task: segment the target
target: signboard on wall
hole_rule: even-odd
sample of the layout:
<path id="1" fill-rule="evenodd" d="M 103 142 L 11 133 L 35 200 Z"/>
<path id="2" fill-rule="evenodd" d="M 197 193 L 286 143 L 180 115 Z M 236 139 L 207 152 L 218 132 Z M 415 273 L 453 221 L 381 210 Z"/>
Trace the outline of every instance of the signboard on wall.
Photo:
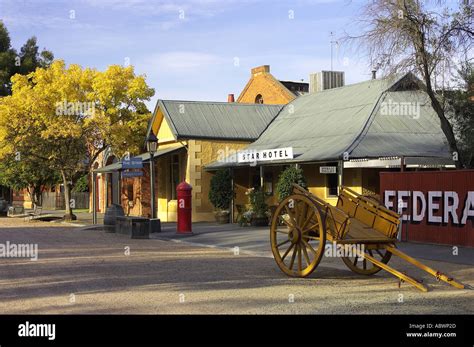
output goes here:
<path id="1" fill-rule="evenodd" d="M 286 148 L 282 148 L 263 150 L 252 150 L 242 151 L 238 152 L 238 162 L 241 163 L 263 161 L 273 161 L 293 159 L 293 147 L 288 147 Z"/>
<path id="2" fill-rule="evenodd" d="M 336 174 L 337 172 L 337 167 L 335 166 L 321 166 L 319 169 L 320 173 L 323 174 Z"/>
<path id="3" fill-rule="evenodd" d="M 460 170 L 456 171 L 394 172 L 380 172 L 380 192 L 385 206 L 401 214 L 403 223 L 402 230 L 402 240 L 468 246 L 474 247 L 474 170 Z"/>

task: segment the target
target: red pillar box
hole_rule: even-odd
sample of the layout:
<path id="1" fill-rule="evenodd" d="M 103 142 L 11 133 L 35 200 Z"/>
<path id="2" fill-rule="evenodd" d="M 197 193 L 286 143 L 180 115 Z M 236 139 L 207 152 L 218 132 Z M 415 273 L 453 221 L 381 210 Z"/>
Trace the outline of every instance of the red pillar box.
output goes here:
<path id="1" fill-rule="evenodd" d="M 177 193 L 177 206 L 178 210 L 177 217 L 177 234 L 192 234 L 192 186 L 184 181 L 176 187 Z"/>

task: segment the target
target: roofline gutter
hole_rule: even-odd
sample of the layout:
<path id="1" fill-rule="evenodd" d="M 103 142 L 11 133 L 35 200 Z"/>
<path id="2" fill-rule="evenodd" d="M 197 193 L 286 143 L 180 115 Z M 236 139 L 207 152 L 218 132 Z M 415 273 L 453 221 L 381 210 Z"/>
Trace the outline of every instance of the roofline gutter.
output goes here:
<path id="1" fill-rule="evenodd" d="M 290 161 L 268 162 L 262 162 L 258 163 L 253 167 L 259 166 L 267 166 L 265 167 L 276 166 L 288 165 L 297 164 L 304 165 L 321 164 L 336 163 L 342 159 L 339 158 L 332 159 L 314 160 L 309 161 L 299 160 Z M 204 171 L 216 171 L 220 169 L 231 168 L 241 168 L 252 167 L 251 165 L 239 165 L 236 163 L 238 165 L 232 165 L 233 163 L 229 163 L 229 165 L 221 166 L 217 168 L 211 168 L 204 166 Z M 369 157 L 363 157 L 351 158 L 351 160 L 378 160 L 385 158 L 390 156 L 371 156 Z M 449 159 L 448 157 L 432 156 L 404 156 L 405 159 L 410 158 L 430 158 L 441 159 L 445 160 Z M 395 158 L 400 158 L 403 156 L 392 156 Z M 349 160 L 342 162 L 349 162 Z"/>

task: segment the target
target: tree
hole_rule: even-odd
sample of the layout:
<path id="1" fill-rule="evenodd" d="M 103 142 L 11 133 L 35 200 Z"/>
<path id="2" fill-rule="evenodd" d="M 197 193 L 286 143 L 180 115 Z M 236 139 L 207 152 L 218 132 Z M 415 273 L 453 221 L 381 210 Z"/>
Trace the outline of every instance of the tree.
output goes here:
<path id="1" fill-rule="evenodd" d="M 34 36 L 28 39 L 26 43 L 21 47 L 19 55 L 15 49 L 11 47 L 11 40 L 7 29 L 1 20 L 0 23 L 0 96 L 10 95 L 11 91 L 11 77 L 17 73 L 23 74 L 27 74 L 34 71 L 38 67 L 48 67 L 52 62 L 54 58 L 52 51 L 45 50 L 39 51 L 39 47 L 37 45 L 37 38 Z"/>
<path id="2" fill-rule="evenodd" d="M 15 66 L 15 62 L 16 52 L 11 46 L 11 42 L 10 37 L 8 31 L 4 25 L 2 21 L 0 21 L 0 96 L 2 96 L 10 94 L 10 77 L 14 74 Z"/>
<path id="3" fill-rule="evenodd" d="M 18 190 L 26 189 L 34 206 L 42 206 L 42 194 L 45 188 L 58 183 L 59 179 L 58 173 L 42 163 L 29 160 L 22 160 L 21 155 L 15 156 L 9 155 L 0 161 L 0 184 Z"/>
<path id="4" fill-rule="evenodd" d="M 459 148 L 464 159 L 465 166 L 468 168 L 474 168 L 474 68 L 472 63 L 465 62 L 458 71 L 458 86 L 455 90 L 445 91 L 446 100 L 448 112 L 451 116 L 450 119 L 453 124 L 455 134 L 457 138 Z"/>
<path id="5" fill-rule="evenodd" d="M 63 61 L 54 61 L 49 68 L 39 68 L 26 76 L 17 74 L 12 79 L 12 95 L 0 99 L 0 157 L 19 152 L 25 160 L 42 161 L 52 169 L 60 173 L 63 182 L 66 205 L 65 219 L 74 219 L 70 202 L 71 188 L 84 172 L 90 172 L 94 160 L 108 146 L 130 152 L 139 151 L 144 137 L 133 133 L 137 127 L 142 126 L 138 134 L 144 135 L 146 121 L 151 117 L 143 102 L 153 95 L 154 91 L 146 85 L 144 76 L 135 76 L 133 67 L 111 66 L 104 72 L 78 66 L 73 64 L 67 67 Z"/>
<path id="6" fill-rule="evenodd" d="M 25 44 L 21 47 L 19 55 L 18 54 L 20 64 L 17 68 L 16 73 L 19 73 L 25 75 L 33 71 L 38 67 L 44 68 L 49 66 L 52 62 L 54 58 L 52 52 L 45 50 L 39 52 L 39 48 L 37 44 L 37 39 L 34 35 L 33 37 L 29 38 Z"/>
<path id="7" fill-rule="evenodd" d="M 227 210 L 230 208 L 231 202 L 234 196 L 234 191 L 232 185 L 232 177 L 229 169 L 222 169 L 217 171 L 211 179 L 210 183 L 210 187 L 208 195 L 209 200 L 212 204 L 217 210 Z"/>
<path id="8" fill-rule="evenodd" d="M 294 188 L 293 185 L 295 183 L 306 189 L 307 187 L 307 183 L 302 169 L 294 166 L 290 166 L 280 173 L 276 188 L 277 192 L 278 198 L 280 202 L 290 195 L 292 194 Z"/>
<path id="9" fill-rule="evenodd" d="M 446 116 L 442 101 L 436 91 L 436 86 L 441 80 L 450 78 L 456 66 L 455 62 L 456 58 L 466 56 L 472 48 L 474 35 L 473 22 L 473 11 L 468 1 L 460 1 L 457 10 L 452 10 L 445 5 L 446 1 L 396 0 L 372 0 L 364 7 L 361 17 L 364 32 L 359 36 L 347 36 L 346 39 L 355 39 L 361 44 L 361 48 L 367 49 L 373 67 L 389 73 L 398 73 L 412 71 L 421 77 L 432 106 L 439 118 L 441 127 L 454 158 L 459 157 L 455 164 L 459 168 L 463 167 L 463 162 L 461 158 L 452 126 Z"/>

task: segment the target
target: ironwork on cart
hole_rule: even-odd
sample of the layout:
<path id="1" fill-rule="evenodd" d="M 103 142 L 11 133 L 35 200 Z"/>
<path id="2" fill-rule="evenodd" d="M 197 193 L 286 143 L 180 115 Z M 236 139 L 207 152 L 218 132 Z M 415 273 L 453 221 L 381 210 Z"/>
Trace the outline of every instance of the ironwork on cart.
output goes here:
<path id="1" fill-rule="evenodd" d="M 344 251 L 342 259 L 349 269 L 359 274 L 366 275 L 372 275 L 383 269 L 395 276 L 401 281 L 409 283 L 424 292 L 428 291 L 428 287 L 420 281 L 397 270 L 387 264 L 393 255 L 397 256 L 440 280 L 460 289 L 466 288 L 466 286 L 447 275 L 431 268 L 402 252 L 396 247 L 398 227 L 400 220 L 400 215 L 388 209 L 376 200 L 361 195 L 346 187 L 341 187 L 336 206 L 332 206 L 298 185 L 294 184 L 293 194 L 284 199 L 279 205 L 273 214 L 271 226 L 271 246 L 274 257 L 280 269 L 289 276 L 298 277 L 305 277 L 311 274 L 320 262 L 325 251 L 326 242 L 332 242 Z"/>

